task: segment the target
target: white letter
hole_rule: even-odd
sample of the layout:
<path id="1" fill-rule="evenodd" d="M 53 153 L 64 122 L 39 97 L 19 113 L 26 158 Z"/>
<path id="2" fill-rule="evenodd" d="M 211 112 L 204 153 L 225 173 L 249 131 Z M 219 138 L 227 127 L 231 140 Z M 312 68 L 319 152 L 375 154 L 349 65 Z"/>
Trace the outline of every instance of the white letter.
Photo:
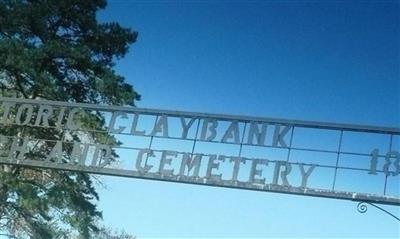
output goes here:
<path id="1" fill-rule="evenodd" d="M 273 139 L 273 143 L 272 146 L 278 146 L 279 143 L 282 147 L 287 147 L 287 145 L 284 140 L 284 138 L 291 128 L 291 126 L 283 126 L 285 127 L 281 132 L 280 129 L 280 125 L 276 125 L 275 128 Z"/>
<path id="2" fill-rule="evenodd" d="M 74 122 L 74 118 L 75 114 L 76 114 L 81 110 L 78 108 L 72 108 L 74 109 L 70 110 L 67 121 L 66 125 L 67 129 L 73 130 L 77 130 L 78 128 L 78 127 Z"/>
<path id="3" fill-rule="evenodd" d="M 268 165 L 268 161 L 264 159 L 252 159 L 252 164 L 250 173 L 249 180 L 250 183 L 263 184 L 265 183 L 265 178 L 260 179 L 256 179 L 255 176 L 262 176 L 262 169 L 257 169 L 257 166 L 258 164 L 263 165 Z"/>
<path id="4" fill-rule="evenodd" d="M 146 161 L 144 168 L 143 166 L 141 166 L 143 158 L 143 155 L 147 154 L 146 155 L 147 159 L 149 157 L 154 157 L 154 154 L 152 150 L 148 149 L 141 149 L 138 154 L 136 161 L 136 169 L 141 173 L 147 173 L 153 166 L 149 165 L 148 166 Z"/>
<path id="5" fill-rule="evenodd" d="M 376 169 L 377 170 L 378 157 L 379 153 L 379 149 L 375 149 L 371 152 L 372 156 L 370 164 L 370 172 L 369 170 L 368 174 L 377 175 Z"/>
<path id="6" fill-rule="evenodd" d="M 66 109 L 65 107 L 61 107 L 60 110 L 59 114 L 58 114 L 56 126 L 57 129 L 61 129 L 62 127 L 62 122 L 64 118 L 64 116 Z"/>
<path id="7" fill-rule="evenodd" d="M 385 157 L 385 163 L 383 167 L 383 170 L 386 176 L 387 177 L 391 175 L 396 176 L 400 174 L 400 153 L 396 151 L 390 151 L 392 152 L 388 152 Z M 393 164 L 396 169 L 396 171 L 392 172 L 391 173 L 389 168 L 391 164 L 391 158 L 395 158 Z"/>
<path id="8" fill-rule="evenodd" d="M 111 163 L 111 152 L 112 154 L 111 146 L 107 145 L 97 144 L 95 146 L 95 150 L 92 161 L 91 166 L 94 167 L 104 167 Z"/>
<path id="9" fill-rule="evenodd" d="M 24 160 L 24 156 L 27 152 L 28 138 L 14 138 L 14 139 L 12 143 L 8 158 L 12 161 L 15 160 Z M 22 145 L 20 145 L 20 141 L 22 141 Z"/>
<path id="10" fill-rule="evenodd" d="M 43 126 L 45 127 L 49 127 L 49 125 L 48 120 L 50 116 L 51 116 L 53 111 L 53 107 L 49 105 L 40 105 L 40 107 L 36 118 L 35 125 L 36 126 L 40 126 L 41 121 L 43 120 Z M 47 110 L 47 112 L 44 111 Z"/>
<path id="11" fill-rule="evenodd" d="M 16 124 L 19 125 L 25 125 L 29 123 L 32 117 L 33 110 L 33 106 L 29 104 L 22 104 L 18 109 L 16 117 Z M 23 114 L 26 109 L 26 116 L 24 121 L 23 122 L 21 121 L 22 115 Z"/>
<path id="12" fill-rule="evenodd" d="M 4 109 L 4 111 L 2 119 L 2 124 L 6 124 L 7 122 L 8 116 L 9 118 L 10 108 L 15 106 L 15 103 L 8 102 L 4 102 L 3 101 L 2 106 Z"/>
<path id="13" fill-rule="evenodd" d="M 151 136 L 156 136 L 156 134 L 161 132 L 163 133 L 163 137 L 168 137 L 168 121 L 167 116 L 163 115 L 158 119 L 158 120 L 155 125 L 151 134 Z"/>
<path id="14" fill-rule="evenodd" d="M 307 182 L 309 177 L 316 166 L 317 165 L 312 165 L 308 168 L 307 172 L 305 172 L 303 164 L 299 164 L 300 169 L 301 173 L 302 179 L 301 187 L 307 187 Z"/>
<path id="15" fill-rule="evenodd" d="M 88 144 L 81 144 L 78 142 L 74 142 L 73 145 L 73 147 L 70 159 L 70 164 L 77 164 L 81 166 L 85 166 L 85 162 L 88 154 L 89 146 Z M 81 146 L 83 146 L 83 150 L 82 151 Z"/>
<path id="16" fill-rule="evenodd" d="M 226 131 L 222 139 L 222 142 L 225 143 L 229 140 L 228 139 L 232 138 L 234 139 L 234 143 L 238 143 L 240 142 L 239 135 L 239 126 L 238 122 L 234 121 L 235 122 L 232 122 Z"/>
<path id="17" fill-rule="evenodd" d="M 172 159 L 177 157 L 178 152 L 174 151 L 163 150 L 162 155 L 159 167 L 159 173 L 168 176 L 173 175 L 173 169 L 168 170 L 164 169 L 165 165 L 171 165 Z M 172 158 L 168 157 L 170 156 L 174 157 Z"/>
<path id="18" fill-rule="evenodd" d="M 254 137 L 256 137 L 256 144 L 259 145 L 264 145 L 265 143 L 266 134 L 267 130 L 267 124 L 263 123 L 262 126 L 261 133 L 257 123 L 255 122 L 251 122 L 249 131 L 247 143 L 249 144 L 253 144 Z"/>
<path id="19" fill-rule="evenodd" d="M 141 131 L 138 131 L 136 130 L 138 122 L 139 116 L 139 115 L 140 114 L 136 113 L 135 112 L 132 125 L 131 130 L 131 134 L 134 135 L 141 136 L 145 135 L 145 130 Z"/>
<path id="20" fill-rule="evenodd" d="M 246 164 L 246 160 L 244 158 L 240 157 L 232 157 L 230 160 L 230 162 L 234 162 L 234 166 L 233 170 L 232 179 L 230 180 L 235 181 L 239 180 L 238 179 L 238 175 L 240 167 L 240 163 Z"/>
<path id="21" fill-rule="evenodd" d="M 218 125 L 218 121 L 214 119 L 204 119 L 203 123 L 202 130 L 200 138 L 202 140 L 211 141 L 215 138 L 217 133 L 216 130 L 216 129 Z M 211 133 L 211 135 L 207 137 L 208 129 Z M 212 124 L 209 126 L 210 122 Z"/>
<path id="22" fill-rule="evenodd" d="M 188 169 L 188 175 L 187 173 L 188 177 L 190 172 L 194 167 L 193 177 L 198 177 L 199 175 L 200 166 L 202 157 L 203 156 L 202 154 L 198 154 L 192 155 L 189 153 L 184 153 L 182 157 L 182 160 L 179 175 L 181 176 L 185 176 L 185 171 L 186 165 Z"/>
<path id="23" fill-rule="evenodd" d="M 126 127 L 121 126 L 117 129 L 114 128 L 117 116 L 121 116 L 122 119 L 126 119 L 128 118 L 126 113 L 118 111 L 113 113 L 110 123 L 109 130 L 110 133 L 118 133 L 116 134 L 123 132 L 123 131 Z"/>
<path id="24" fill-rule="evenodd" d="M 182 139 L 186 139 L 187 137 L 188 132 L 193 123 L 194 123 L 195 119 L 193 118 L 190 120 L 188 124 L 186 122 L 184 117 L 180 117 L 182 128 L 182 133 L 181 137 Z"/>
<path id="25" fill-rule="evenodd" d="M 287 179 L 287 175 L 289 175 L 291 171 L 292 168 L 290 163 L 282 161 L 277 161 L 275 165 L 274 176 L 273 180 L 273 184 L 278 184 L 279 177 L 279 173 L 280 175 L 284 186 L 290 186 L 290 185 Z M 281 172 L 281 168 L 282 166 L 286 168 Z"/>
<path id="26" fill-rule="evenodd" d="M 207 169 L 207 175 L 206 173 L 208 180 L 219 182 L 220 181 L 221 181 L 222 174 L 212 174 L 212 170 L 215 169 L 219 169 L 219 167 L 220 163 L 216 163 L 213 161 L 217 160 L 217 156 L 215 155 L 210 155 Z M 218 158 L 218 160 L 224 162 L 226 157 L 227 156 L 221 155 Z"/>
<path id="27" fill-rule="evenodd" d="M 50 152 L 46 160 L 47 161 L 49 162 L 53 160 L 58 163 L 62 163 L 63 162 L 62 159 L 63 155 L 62 148 L 62 143 L 61 141 L 57 141 L 55 145 Z"/>

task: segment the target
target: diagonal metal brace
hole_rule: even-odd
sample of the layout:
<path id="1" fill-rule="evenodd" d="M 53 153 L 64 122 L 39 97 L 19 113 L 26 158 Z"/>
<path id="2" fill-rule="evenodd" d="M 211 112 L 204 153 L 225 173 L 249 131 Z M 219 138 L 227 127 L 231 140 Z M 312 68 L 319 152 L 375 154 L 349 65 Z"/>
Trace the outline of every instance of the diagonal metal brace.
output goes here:
<path id="1" fill-rule="evenodd" d="M 386 210 L 381 207 L 369 202 L 359 202 L 357 206 L 357 211 L 360 213 L 366 213 L 368 209 L 368 205 L 372 206 L 382 211 L 392 217 L 398 221 L 400 221 L 400 218 L 398 217 Z"/>

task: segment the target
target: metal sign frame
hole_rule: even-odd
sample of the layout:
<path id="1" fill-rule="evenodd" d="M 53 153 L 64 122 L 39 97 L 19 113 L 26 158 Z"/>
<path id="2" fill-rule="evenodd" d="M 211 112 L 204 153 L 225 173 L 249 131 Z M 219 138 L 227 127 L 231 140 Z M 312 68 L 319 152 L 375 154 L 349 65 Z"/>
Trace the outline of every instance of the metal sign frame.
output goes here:
<path id="1" fill-rule="evenodd" d="M 104 145 L 98 148 L 95 142 L 86 144 L 97 147 L 95 151 L 100 160 L 94 158 L 91 164 L 63 163 L 59 160 L 34 160 L 24 157 L 24 153 L 13 154 L 16 149 L 20 150 L 28 139 L 23 138 L 19 135 L 2 135 L 3 139 L 8 138 L 12 144 L 7 155 L 0 156 L 0 164 L 6 164 L 83 172 L 97 174 L 117 176 L 173 182 L 279 193 L 349 200 L 391 205 L 400 205 L 400 197 L 386 195 L 386 186 L 389 177 L 400 177 L 399 153 L 392 149 L 393 137 L 398 137 L 400 133 L 400 128 L 379 127 L 363 125 L 343 124 L 244 116 L 188 112 L 90 104 L 23 99 L 1 97 L 0 114 L 0 127 L 41 128 L 56 128 L 63 132 L 63 137 L 60 144 L 65 142 L 67 131 L 82 130 L 73 121 L 80 111 L 107 112 L 111 113 L 109 127 L 101 133 L 121 135 L 128 134 L 150 139 L 150 144 L 146 148 L 111 145 Z M 212 159 L 213 155 L 201 154 L 208 158 L 207 175 L 189 177 L 167 169 L 178 154 L 193 160 L 196 146 L 199 142 L 233 145 L 238 145 L 238 153 L 227 156 L 221 154 Z M 377 174 L 385 175 L 385 181 L 382 194 L 376 194 L 348 191 L 340 191 L 335 189 L 338 170 L 363 171 L 373 177 Z M 370 153 L 346 152 L 341 149 L 343 136 L 347 132 L 355 132 L 379 134 L 390 138 L 389 150 L 381 155 L 378 150 Z M 340 136 L 337 149 L 331 150 L 293 147 L 292 142 L 296 128 L 329 130 L 337 131 Z M 108 146 L 113 150 L 117 148 L 125 148 L 131 150 L 137 150 L 141 156 L 136 158 L 136 170 L 115 168 L 107 161 L 102 153 L 107 154 Z M 337 154 L 336 165 L 309 164 L 289 161 L 290 153 L 295 150 Z M 221 174 L 215 174 L 221 163 L 226 159 L 235 164 L 233 171 L 240 169 L 240 159 L 251 163 L 250 177 L 249 181 L 239 181 L 236 174 L 235 180 L 221 180 Z M 287 150 L 287 158 L 279 160 L 268 160 L 242 157 L 242 147 L 253 146 Z M 334 170 L 334 176 L 331 189 L 307 188 L 307 179 L 315 168 L 328 168 Z M 155 117 L 153 131 L 147 134 L 133 127 L 129 133 L 122 133 L 126 127 L 118 126 L 117 121 L 126 118 L 128 114 L 135 117 L 132 121 L 137 123 L 138 117 L 142 115 Z M 193 144 L 191 152 L 174 152 L 168 149 L 152 149 L 152 141 L 159 138 L 188 141 Z M 355 167 L 340 166 L 339 162 L 341 155 L 350 155 L 371 157 L 371 167 L 367 169 Z M 168 119 L 181 120 L 183 133 L 180 137 L 168 135 Z M 300 186 L 289 185 L 286 178 L 293 166 L 301 170 L 302 182 Z M 267 183 L 263 180 L 261 167 L 269 163 L 275 165 L 275 173 L 273 183 Z M 151 172 L 147 163 L 151 154 L 156 152 L 162 155 L 158 172 Z M 59 121 L 60 125 L 50 125 L 46 122 L 55 108 L 64 113 Z M 215 134 L 219 122 L 224 122 L 229 125 L 223 134 L 222 139 L 216 140 Z M 191 138 L 184 134 L 185 127 L 195 129 L 195 136 Z M 272 127 L 271 142 L 267 143 L 263 141 Z M 378 160 L 387 160 L 383 167 L 378 166 Z M 49 153 L 62 158 L 56 154 L 56 145 Z M 30 139 L 47 141 L 46 139 Z M 22 115 L 29 115 L 23 119 Z M 186 171 L 189 175 L 190 168 Z"/>

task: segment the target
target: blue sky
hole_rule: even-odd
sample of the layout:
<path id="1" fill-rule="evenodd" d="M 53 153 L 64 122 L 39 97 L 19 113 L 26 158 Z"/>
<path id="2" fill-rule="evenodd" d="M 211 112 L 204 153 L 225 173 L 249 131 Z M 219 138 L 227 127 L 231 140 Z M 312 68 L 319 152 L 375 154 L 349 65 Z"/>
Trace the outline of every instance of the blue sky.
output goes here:
<path id="1" fill-rule="evenodd" d="M 116 68 L 144 97 L 137 105 L 141 107 L 233 114 L 253 115 L 270 117 L 400 127 L 400 5 L 398 1 L 231 1 L 121 1 L 110 1 L 108 7 L 98 15 L 101 21 L 116 21 L 139 32 L 138 42 L 132 45 L 130 52 L 124 59 L 118 62 Z M 400 225 L 393 219 L 372 208 L 365 214 L 359 214 L 356 209 L 356 203 L 352 202 L 197 186 L 110 177 L 102 177 L 108 189 L 100 189 L 100 207 L 103 211 L 106 224 L 125 229 L 141 238 L 156 237 L 261 237 L 270 238 L 293 237 L 336 237 L 365 238 L 400 237 Z M 394 213 L 400 214 L 399 207 L 384 207 Z"/>

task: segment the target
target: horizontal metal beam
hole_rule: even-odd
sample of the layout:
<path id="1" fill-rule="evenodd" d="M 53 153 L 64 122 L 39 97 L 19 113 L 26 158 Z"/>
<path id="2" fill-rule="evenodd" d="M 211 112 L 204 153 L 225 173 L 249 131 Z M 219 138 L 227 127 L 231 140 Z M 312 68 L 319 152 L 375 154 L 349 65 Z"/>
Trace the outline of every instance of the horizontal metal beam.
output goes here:
<path id="1" fill-rule="evenodd" d="M 201 182 L 182 179 L 174 179 L 155 173 L 141 173 L 136 171 L 107 168 L 92 167 L 67 164 L 60 164 L 42 161 L 22 160 L 18 162 L 10 161 L 3 157 L 0 157 L 0 164 L 6 164 L 31 167 L 35 168 L 54 169 L 103 175 L 124 177 L 141 179 L 170 182 L 217 187 L 267 192 L 288 194 L 313 197 L 326 198 L 364 202 L 387 205 L 400 206 L 400 199 L 394 197 L 369 194 L 362 193 L 344 192 L 328 190 L 292 187 L 289 188 L 284 186 L 274 185 L 270 185 L 270 187 L 259 187 L 256 185 L 252 185 L 240 182 L 236 185 L 232 185 L 223 181 L 221 182 Z"/>
<path id="2" fill-rule="evenodd" d="M 5 102 L 36 104 L 41 104 L 65 107 L 77 107 L 87 109 L 109 112 L 121 111 L 131 113 L 137 113 L 149 115 L 164 115 L 174 117 L 201 118 L 211 118 L 224 121 L 256 122 L 265 123 L 271 123 L 289 125 L 298 127 L 340 130 L 375 133 L 379 133 L 395 135 L 400 135 L 400 128 L 392 127 L 384 127 L 367 125 L 351 124 L 335 123 L 311 121 L 284 119 L 263 117 L 245 116 L 239 115 L 217 114 L 169 110 L 155 109 L 131 107 L 89 104 L 83 103 L 61 102 L 57 101 L 25 99 L 0 97 L 0 101 Z"/>

